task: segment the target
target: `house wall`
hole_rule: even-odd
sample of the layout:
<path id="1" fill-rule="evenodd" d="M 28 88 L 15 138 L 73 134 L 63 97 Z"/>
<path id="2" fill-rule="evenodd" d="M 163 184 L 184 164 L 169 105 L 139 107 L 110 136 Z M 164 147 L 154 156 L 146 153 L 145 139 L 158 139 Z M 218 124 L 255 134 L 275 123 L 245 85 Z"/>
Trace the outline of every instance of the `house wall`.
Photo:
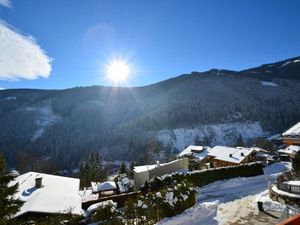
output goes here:
<path id="1" fill-rule="evenodd" d="M 170 162 L 167 164 L 160 166 L 157 167 L 152 170 L 149 171 L 149 177 L 150 179 L 155 176 L 160 176 L 165 174 L 169 174 L 175 172 L 179 170 L 188 170 L 188 160 L 187 158 L 183 158 L 181 159 L 180 159 Z"/>
<path id="2" fill-rule="evenodd" d="M 145 182 L 150 180 L 149 175 L 149 171 L 146 171 L 142 172 L 138 172 L 140 173 L 134 172 L 134 186 L 135 190 L 138 190 Z"/>
<path id="3" fill-rule="evenodd" d="M 300 145 L 300 137 L 283 137 L 283 140 L 282 138 L 283 143 L 289 146 L 292 145 Z"/>
<path id="4" fill-rule="evenodd" d="M 241 163 L 249 163 L 255 161 L 256 161 L 256 156 L 255 158 L 256 153 L 254 152 L 253 152 L 246 157 L 245 158 Z"/>
<path id="5" fill-rule="evenodd" d="M 134 179 L 135 189 L 138 190 L 145 182 L 150 180 L 151 178 L 155 176 L 159 176 L 172 173 L 181 170 L 188 170 L 188 158 L 184 158 L 176 160 L 170 162 L 163 165 L 157 166 L 156 168 L 146 171 L 138 173 L 134 172 Z"/>
<path id="6" fill-rule="evenodd" d="M 230 166 L 234 166 L 238 164 L 230 162 L 214 159 L 213 159 L 212 163 L 214 168 L 221 167 Z"/>
<path id="7" fill-rule="evenodd" d="M 247 163 L 255 161 L 255 153 L 253 153 L 249 154 L 246 158 L 245 156 L 244 160 L 239 163 L 228 162 L 226 161 L 218 160 L 211 156 L 208 158 L 211 163 L 212 163 L 214 168 L 218 167 L 231 166 L 235 166 L 240 164 Z"/>

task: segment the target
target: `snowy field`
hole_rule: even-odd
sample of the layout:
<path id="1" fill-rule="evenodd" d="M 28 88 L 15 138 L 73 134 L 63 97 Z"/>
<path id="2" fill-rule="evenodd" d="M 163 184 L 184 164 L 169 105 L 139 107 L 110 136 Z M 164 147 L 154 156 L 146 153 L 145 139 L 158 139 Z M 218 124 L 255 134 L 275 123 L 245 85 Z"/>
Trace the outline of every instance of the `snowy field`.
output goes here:
<path id="1" fill-rule="evenodd" d="M 277 163 L 265 168 L 263 175 L 245 178 L 235 178 L 227 180 L 218 181 L 204 187 L 198 188 L 197 204 L 191 208 L 186 210 L 181 214 L 174 217 L 165 219 L 159 222 L 157 225 L 218 225 L 233 224 L 239 222 L 239 224 L 248 223 L 244 220 L 249 214 L 258 214 L 257 205 L 257 199 L 261 197 L 266 198 L 267 192 L 266 192 L 268 185 L 268 180 L 274 181 L 278 175 L 282 172 L 290 169 L 291 167 L 290 163 L 284 162 Z M 275 202 L 273 205 L 268 208 L 277 207 Z"/>

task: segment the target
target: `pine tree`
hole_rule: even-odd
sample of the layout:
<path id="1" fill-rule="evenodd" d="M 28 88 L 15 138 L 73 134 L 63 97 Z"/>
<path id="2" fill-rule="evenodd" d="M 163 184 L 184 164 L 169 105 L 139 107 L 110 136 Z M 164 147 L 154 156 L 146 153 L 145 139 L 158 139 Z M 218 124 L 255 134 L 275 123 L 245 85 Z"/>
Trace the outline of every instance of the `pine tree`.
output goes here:
<path id="1" fill-rule="evenodd" d="M 97 182 L 101 182 L 105 180 L 106 178 L 106 174 L 104 169 L 102 168 L 100 156 L 99 156 L 98 152 L 91 152 L 89 156 L 87 161 L 84 163 L 81 162 L 80 165 L 80 172 L 79 172 L 81 183 L 81 187 L 85 187 L 90 186 L 90 184 L 92 181 Z"/>
<path id="2" fill-rule="evenodd" d="M 133 178 L 134 176 L 134 170 L 135 164 L 136 163 L 132 162 L 129 167 L 128 176 L 129 178 Z"/>
<path id="3" fill-rule="evenodd" d="M 14 180 L 15 176 L 14 175 L 7 172 L 5 168 L 5 162 L 2 155 L 0 155 L 0 224 L 3 225 L 8 224 L 9 220 L 13 217 L 12 216 L 18 212 L 23 203 L 19 200 L 12 197 L 17 192 L 18 186 L 18 182 L 14 185 L 9 185 L 10 182 Z"/>
<path id="4" fill-rule="evenodd" d="M 127 174 L 127 168 L 124 162 L 122 162 L 122 163 L 119 170 L 119 174 Z"/>

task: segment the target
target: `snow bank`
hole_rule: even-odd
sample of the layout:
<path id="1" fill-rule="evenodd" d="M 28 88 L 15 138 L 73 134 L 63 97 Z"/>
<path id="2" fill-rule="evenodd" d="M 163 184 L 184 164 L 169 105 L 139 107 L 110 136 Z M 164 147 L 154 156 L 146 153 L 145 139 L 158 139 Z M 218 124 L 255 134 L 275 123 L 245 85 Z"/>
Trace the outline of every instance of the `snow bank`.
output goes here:
<path id="1" fill-rule="evenodd" d="M 233 224 L 239 222 L 239 224 L 247 222 L 242 219 L 244 218 L 251 214 L 258 214 L 256 199 L 257 196 L 253 195 L 255 196 L 248 196 L 244 198 L 236 200 L 231 202 L 225 203 L 220 204 L 218 208 L 217 215 L 215 219 L 217 220 L 219 225 L 228 225 Z"/>

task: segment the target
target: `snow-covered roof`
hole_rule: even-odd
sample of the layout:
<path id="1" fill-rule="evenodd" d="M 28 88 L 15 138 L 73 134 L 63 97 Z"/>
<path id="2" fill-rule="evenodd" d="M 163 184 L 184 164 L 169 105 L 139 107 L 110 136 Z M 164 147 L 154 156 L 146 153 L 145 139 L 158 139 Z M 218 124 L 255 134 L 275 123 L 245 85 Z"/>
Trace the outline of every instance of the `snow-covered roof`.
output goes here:
<path id="1" fill-rule="evenodd" d="M 134 172 L 138 173 L 147 171 L 155 169 L 156 167 L 163 166 L 173 163 L 182 159 L 178 159 L 170 162 L 169 162 L 161 164 L 157 163 L 158 164 L 148 165 L 138 166 L 134 167 Z"/>
<path id="2" fill-rule="evenodd" d="M 45 213 L 70 213 L 70 209 L 73 214 L 82 214 L 81 203 L 81 198 L 79 195 L 79 186 L 80 180 L 76 178 L 72 178 L 53 175 L 41 173 L 32 172 L 28 172 L 17 177 L 11 184 L 19 183 L 19 188 L 17 193 L 15 196 L 25 203 L 23 205 L 20 210 L 16 215 L 16 217 L 28 212 Z M 42 178 L 42 187 L 38 189 L 35 185 L 36 181 L 34 180 L 37 178 Z"/>
<path id="3" fill-rule="evenodd" d="M 265 158 L 268 160 L 274 160 L 274 157 L 271 155 L 265 153 L 259 152 L 257 154 L 256 152 L 256 157 Z"/>
<path id="4" fill-rule="evenodd" d="M 278 151 L 279 153 L 288 154 L 294 154 L 298 152 L 299 150 L 300 152 L 300 146 L 292 145 L 288 146 L 287 148 L 283 149 L 279 149 Z"/>
<path id="5" fill-rule="evenodd" d="M 285 184 L 292 185 L 300 186 L 300 180 L 292 180 L 284 182 Z"/>
<path id="6" fill-rule="evenodd" d="M 297 123 L 297 124 L 292 127 L 282 134 L 284 136 L 299 136 L 300 134 L 300 122 Z"/>
<path id="7" fill-rule="evenodd" d="M 134 167 L 134 172 L 138 173 L 154 169 L 155 168 L 159 165 L 156 164 L 152 164 L 154 165 L 148 165 L 138 166 Z"/>
<path id="8" fill-rule="evenodd" d="M 281 134 L 275 134 L 267 138 L 267 140 L 272 141 L 281 141 L 282 139 Z"/>
<path id="9" fill-rule="evenodd" d="M 111 181 L 106 181 L 101 183 L 99 182 L 91 182 L 93 192 L 106 191 L 112 190 L 116 190 L 117 188 L 115 182 Z"/>
<path id="10" fill-rule="evenodd" d="M 251 148 L 238 147 L 234 148 L 235 147 L 219 146 L 214 146 L 216 147 L 212 148 L 208 154 L 210 156 L 216 157 L 215 158 L 215 159 L 223 161 L 225 161 L 233 163 L 239 163 L 243 161 L 248 155 L 255 151 L 255 149 Z"/>
<path id="11" fill-rule="evenodd" d="M 190 155 L 195 157 L 200 160 L 204 159 L 208 154 L 209 150 L 211 149 L 210 147 L 202 146 L 198 146 L 190 145 L 179 154 L 178 157 L 184 156 L 188 156 Z"/>

